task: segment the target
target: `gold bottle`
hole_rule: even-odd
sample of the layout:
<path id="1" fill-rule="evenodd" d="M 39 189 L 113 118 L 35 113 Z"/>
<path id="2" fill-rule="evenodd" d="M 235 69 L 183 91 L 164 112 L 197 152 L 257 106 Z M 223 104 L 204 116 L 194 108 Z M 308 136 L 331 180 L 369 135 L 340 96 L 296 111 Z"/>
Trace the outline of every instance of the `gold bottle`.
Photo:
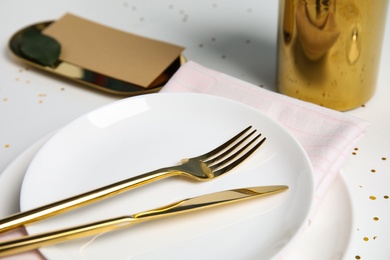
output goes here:
<path id="1" fill-rule="evenodd" d="M 279 91 L 283 94 L 333 109 L 343 111 L 355 108 L 364 104 L 371 98 L 375 90 L 386 16 L 388 0 L 280 0 L 278 35 L 278 76 L 277 81 Z"/>

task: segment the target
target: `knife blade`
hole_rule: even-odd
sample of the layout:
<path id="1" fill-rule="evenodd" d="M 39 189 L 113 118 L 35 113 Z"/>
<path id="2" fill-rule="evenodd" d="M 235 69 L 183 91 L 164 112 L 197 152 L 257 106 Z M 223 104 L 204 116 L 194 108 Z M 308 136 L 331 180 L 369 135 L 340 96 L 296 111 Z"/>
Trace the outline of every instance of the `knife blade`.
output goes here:
<path id="1" fill-rule="evenodd" d="M 0 256 L 5 256 L 39 248 L 45 246 L 85 237 L 119 229 L 126 228 L 137 223 L 184 213 L 245 200 L 269 195 L 282 192 L 287 190 L 289 186 L 281 185 L 275 185 L 273 186 L 260 186 L 226 190 L 198 196 L 181 200 L 177 202 L 158 208 L 141 212 L 134 215 L 108 219 L 88 224 L 49 232 L 6 241 L 0 243 Z"/>

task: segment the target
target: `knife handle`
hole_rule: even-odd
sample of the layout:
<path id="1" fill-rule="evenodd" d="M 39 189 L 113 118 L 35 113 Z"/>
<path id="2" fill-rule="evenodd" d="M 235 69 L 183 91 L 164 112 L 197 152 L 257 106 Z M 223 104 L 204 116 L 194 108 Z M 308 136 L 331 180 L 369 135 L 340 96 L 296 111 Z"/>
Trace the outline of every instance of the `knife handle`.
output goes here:
<path id="1" fill-rule="evenodd" d="M 140 220 L 127 216 L 123 216 L 125 217 L 114 218 L 92 223 L 69 228 L 35 235 L 31 236 L 28 236 L 3 242 L 0 242 L 0 257 L 24 252 L 27 251 L 36 249 L 44 246 L 51 245 L 71 240 L 99 234 L 106 232 L 128 227 L 133 224 Z"/>
<path id="2" fill-rule="evenodd" d="M 156 170 L 108 185 L 91 191 L 68 198 L 46 205 L 26 211 L 17 213 L 0 220 L 0 233 L 8 231 L 26 224 L 45 219 L 80 207 L 118 194 L 151 182 L 168 177 L 180 174 L 180 172 L 173 167 L 169 167 Z"/>

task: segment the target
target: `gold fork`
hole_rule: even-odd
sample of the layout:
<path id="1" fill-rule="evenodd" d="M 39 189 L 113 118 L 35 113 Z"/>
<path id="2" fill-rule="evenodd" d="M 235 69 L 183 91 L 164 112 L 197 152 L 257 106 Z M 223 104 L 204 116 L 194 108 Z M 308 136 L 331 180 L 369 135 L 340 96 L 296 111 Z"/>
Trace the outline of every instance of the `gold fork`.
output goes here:
<path id="1" fill-rule="evenodd" d="M 253 138 L 248 140 L 257 130 L 250 131 L 251 125 L 245 129 L 212 151 L 196 157 L 183 159 L 179 165 L 159 169 L 130 178 L 75 196 L 33 209 L 15 214 L 0 220 L 0 232 L 5 232 L 17 227 L 53 216 L 115 195 L 151 182 L 176 175 L 185 176 L 198 181 L 205 181 L 213 179 L 220 176 L 234 168 L 251 155 L 267 138 L 259 139 L 262 134 L 258 134 Z"/>

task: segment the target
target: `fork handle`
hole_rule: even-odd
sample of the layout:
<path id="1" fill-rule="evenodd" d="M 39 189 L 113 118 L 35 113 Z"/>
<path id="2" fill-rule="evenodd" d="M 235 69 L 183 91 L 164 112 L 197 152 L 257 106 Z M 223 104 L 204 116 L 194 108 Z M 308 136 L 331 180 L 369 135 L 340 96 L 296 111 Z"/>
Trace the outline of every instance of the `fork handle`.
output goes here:
<path id="1" fill-rule="evenodd" d="M 7 241 L 3 242 L 0 242 L 0 257 L 24 252 L 27 251 L 36 249 L 44 246 L 51 245 L 71 240 L 99 234 L 110 231 L 128 227 L 131 225 L 135 224 L 135 222 L 140 220 L 134 218 L 125 216 L 123 217 L 115 218 L 78 226 L 59 230 L 35 235 Z"/>
<path id="2" fill-rule="evenodd" d="M 34 222 L 51 217 L 76 208 L 113 196 L 126 191 L 157 180 L 180 174 L 178 170 L 173 167 L 163 168 L 130 178 L 90 191 L 43 206 L 9 216 L 0 220 L 0 233 L 8 231 L 26 224 Z"/>

